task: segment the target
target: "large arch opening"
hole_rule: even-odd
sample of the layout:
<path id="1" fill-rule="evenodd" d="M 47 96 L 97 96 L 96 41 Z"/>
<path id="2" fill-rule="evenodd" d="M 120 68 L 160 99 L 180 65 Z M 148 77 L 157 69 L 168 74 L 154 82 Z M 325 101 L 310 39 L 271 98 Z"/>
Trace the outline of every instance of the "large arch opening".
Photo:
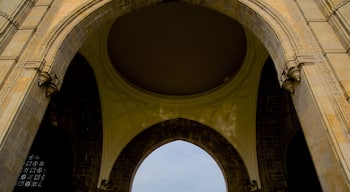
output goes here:
<path id="1" fill-rule="evenodd" d="M 261 76 L 257 109 L 257 148 L 259 168 L 260 177 L 262 185 L 261 191 L 286 191 L 296 192 L 303 191 L 322 191 L 319 182 L 309 150 L 307 145 L 295 110 L 292 102 L 290 93 L 280 88 L 278 81 L 275 75 L 276 71 L 273 66 L 273 61 L 268 59 L 263 68 Z"/>
<path id="2" fill-rule="evenodd" d="M 77 54 L 71 62 L 67 72 L 60 92 L 52 96 L 51 100 L 26 160 L 23 166 L 22 171 L 18 178 L 14 191 L 22 192 L 31 191 L 45 192 L 48 191 L 56 192 L 69 191 L 95 191 L 97 185 L 101 161 L 102 145 L 102 132 L 100 99 L 99 98 L 95 77 L 92 69 L 82 55 Z"/>
<path id="3" fill-rule="evenodd" d="M 49 107 L 36 137 L 31 147 L 31 149 L 24 164 L 15 186 L 14 192 L 26 192 L 35 191 L 40 192 L 51 191 L 55 192 L 71 190 L 72 177 L 73 157 L 72 146 L 67 136 L 62 128 L 55 126 L 55 121 L 52 117 L 53 113 L 53 107 Z"/>
<path id="4" fill-rule="evenodd" d="M 162 191 L 175 192 L 179 191 L 204 192 L 226 192 L 226 184 L 221 169 L 213 158 L 201 148 L 191 143 L 182 140 L 178 140 L 163 145 L 155 150 L 144 159 L 138 168 L 133 180 L 131 192 L 143 192 Z"/>
<path id="5" fill-rule="evenodd" d="M 202 124 L 193 121 L 180 118 L 166 121 L 157 124 L 147 129 L 138 135 L 127 145 L 119 156 L 114 166 L 109 179 L 112 191 L 130 192 L 132 181 L 135 175 L 137 169 L 142 161 L 155 149 L 169 142 L 177 140 L 183 140 L 194 144 L 200 147 L 213 157 L 221 168 L 227 185 L 227 191 L 247 191 L 250 184 L 249 177 L 245 166 L 240 156 L 230 143 L 214 130 Z"/>

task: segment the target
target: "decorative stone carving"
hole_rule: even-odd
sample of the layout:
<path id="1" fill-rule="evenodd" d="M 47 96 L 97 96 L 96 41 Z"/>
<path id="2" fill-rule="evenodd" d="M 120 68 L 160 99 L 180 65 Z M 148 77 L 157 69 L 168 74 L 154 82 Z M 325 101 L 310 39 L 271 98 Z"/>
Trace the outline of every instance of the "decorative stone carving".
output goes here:
<path id="1" fill-rule="evenodd" d="M 294 94 L 295 90 L 294 86 L 294 82 L 290 79 L 286 79 L 288 80 L 283 81 L 282 86 L 284 89 L 293 94 Z"/>
<path id="2" fill-rule="evenodd" d="M 282 83 L 282 87 L 287 91 L 293 94 L 295 93 L 295 85 L 301 81 L 301 72 L 299 67 L 298 66 L 294 66 L 284 70 L 284 71 L 281 78 Z"/>
<path id="3" fill-rule="evenodd" d="M 282 73 L 281 77 L 282 87 L 289 92 L 293 94 L 294 94 L 295 90 L 295 85 L 297 85 L 301 80 L 301 71 L 300 66 L 305 63 L 313 63 L 310 61 L 313 61 L 314 57 L 309 55 L 305 56 L 304 55 L 302 56 L 295 56 L 295 59 L 287 62 L 285 68 Z"/>
<path id="4" fill-rule="evenodd" d="M 49 97 L 54 94 L 58 91 L 58 89 L 56 85 L 53 83 L 51 82 L 47 85 L 46 90 L 46 96 Z"/>
<path id="5" fill-rule="evenodd" d="M 101 183 L 100 189 L 104 191 L 110 191 L 111 190 L 113 185 L 110 181 L 104 180 L 102 180 Z"/>
<path id="6" fill-rule="evenodd" d="M 58 90 L 57 83 L 58 85 L 58 79 L 56 78 L 52 78 L 50 74 L 48 72 L 42 71 L 38 73 L 38 86 L 45 86 L 46 90 L 46 96 L 49 97 L 56 93 Z"/>
<path id="7" fill-rule="evenodd" d="M 258 191 L 258 184 L 256 180 L 252 180 L 250 184 L 249 183 L 248 187 L 251 192 Z"/>
<path id="8" fill-rule="evenodd" d="M 51 80 L 51 76 L 46 72 L 41 71 L 38 75 L 38 85 L 41 86 L 47 85 Z"/>
<path id="9" fill-rule="evenodd" d="M 301 72 L 299 68 L 300 67 L 293 67 L 289 69 L 288 72 L 288 77 L 289 77 L 294 80 L 298 82 L 302 81 L 301 80 Z"/>

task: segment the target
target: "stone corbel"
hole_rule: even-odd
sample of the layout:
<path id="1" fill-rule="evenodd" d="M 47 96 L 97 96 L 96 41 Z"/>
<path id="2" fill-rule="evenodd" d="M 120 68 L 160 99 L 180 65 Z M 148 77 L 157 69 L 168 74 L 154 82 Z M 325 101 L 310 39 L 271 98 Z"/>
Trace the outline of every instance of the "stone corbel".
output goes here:
<path id="1" fill-rule="evenodd" d="M 281 78 L 282 83 L 282 87 L 287 91 L 293 94 L 294 94 L 295 90 L 295 86 L 301 81 L 301 74 L 299 66 L 297 62 L 295 61 L 290 61 L 289 63 L 288 61 L 286 68 L 283 72 Z"/>
<path id="2" fill-rule="evenodd" d="M 58 92 L 58 88 L 56 84 L 51 82 L 47 85 L 46 90 L 46 96 L 49 97 L 53 95 Z"/>
<path id="3" fill-rule="evenodd" d="M 294 81 L 298 82 L 299 84 L 301 80 L 301 72 L 299 66 L 294 66 L 296 67 L 289 68 L 287 74 L 288 77 Z"/>
<path id="4" fill-rule="evenodd" d="M 295 86 L 301 82 L 301 65 L 304 64 L 310 63 L 315 63 L 316 59 L 314 55 L 310 54 L 302 54 L 300 55 L 296 55 L 293 60 L 289 61 L 286 63 L 286 67 L 282 74 L 281 79 L 282 83 L 282 87 L 289 92 L 293 94 L 294 94 L 295 90 Z"/>
<path id="5" fill-rule="evenodd" d="M 45 71 L 40 71 L 38 75 L 38 85 L 40 86 L 44 86 L 50 83 L 52 78 L 51 77 L 49 73 Z"/>
<path id="6" fill-rule="evenodd" d="M 254 192 L 255 192 L 259 191 L 258 184 L 256 180 L 252 180 L 248 186 L 249 191 Z"/>
<path id="7" fill-rule="evenodd" d="M 113 186 L 113 185 L 110 181 L 104 180 L 101 181 L 100 189 L 103 191 L 111 191 Z"/>
<path id="8" fill-rule="evenodd" d="M 59 81 L 58 80 L 56 76 L 48 72 L 49 71 L 40 70 L 38 74 L 38 86 L 43 87 L 46 89 L 46 97 L 49 97 L 53 95 L 58 91 L 58 87 L 57 86 Z"/>

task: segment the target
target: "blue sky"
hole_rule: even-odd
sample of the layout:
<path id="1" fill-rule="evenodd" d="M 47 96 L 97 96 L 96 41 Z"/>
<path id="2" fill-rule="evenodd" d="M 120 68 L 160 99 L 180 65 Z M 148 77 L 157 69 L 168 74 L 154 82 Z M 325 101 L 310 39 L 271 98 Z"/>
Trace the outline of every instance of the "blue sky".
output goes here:
<path id="1" fill-rule="evenodd" d="M 136 173 L 133 183 L 132 192 L 226 192 L 226 185 L 221 170 L 211 156 L 199 147 L 184 141 L 175 141 L 162 146 L 150 154 L 142 163 Z"/>

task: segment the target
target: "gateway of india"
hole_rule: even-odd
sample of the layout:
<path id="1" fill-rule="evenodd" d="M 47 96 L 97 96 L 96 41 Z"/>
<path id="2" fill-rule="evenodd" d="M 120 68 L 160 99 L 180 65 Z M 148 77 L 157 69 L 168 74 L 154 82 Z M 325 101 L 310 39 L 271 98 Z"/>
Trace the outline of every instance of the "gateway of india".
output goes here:
<path id="1" fill-rule="evenodd" d="M 350 0 L 0 0 L 0 192 L 16 191 L 59 192 L 67 191 L 100 192 L 109 191 L 130 192 L 135 174 L 142 161 L 153 151 L 165 144 L 178 140 L 186 141 L 201 148 L 213 157 L 223 174 L 227 192 L 318 192 L 350 192 Z"/>

